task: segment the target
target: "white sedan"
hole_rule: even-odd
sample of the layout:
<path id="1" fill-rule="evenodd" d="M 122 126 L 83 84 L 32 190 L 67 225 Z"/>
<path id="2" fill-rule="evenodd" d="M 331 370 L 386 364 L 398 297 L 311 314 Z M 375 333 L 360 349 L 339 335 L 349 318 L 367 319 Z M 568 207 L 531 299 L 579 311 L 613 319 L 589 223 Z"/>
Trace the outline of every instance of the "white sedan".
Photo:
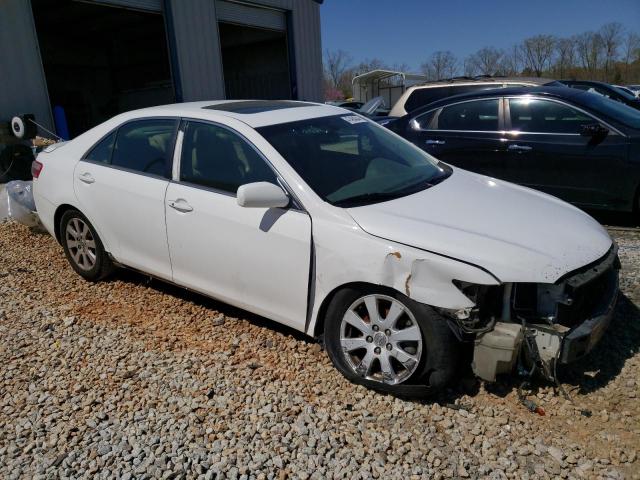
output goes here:
<path id="1" fill-rule="evenodd" d="M 489 381 L 518 367 L 554 378 L 556 365 L 577 359 L 590 350 L 603 333 L 612 315 L 618 290 L 617 249 L 605 230 L 587 214 L 550 196 L 501 181 L 449 167 L 384 128 L 352 112 L 333 106 L 287 101 L 230 101 L 189 103 L 157 107 L 121 114 L 69 142 L 48 147 L 33 164 L 35 202 L 42 222 L 63 247 L 72 268 L 87 280 L 98 281 L 122 265 L 270 318 L 322 340 L 334 365 L 351 381 L 402 395 L 421 395 L 438 390 L 454 378 L 465 348 L 472 351 L 475 374 Z"/>

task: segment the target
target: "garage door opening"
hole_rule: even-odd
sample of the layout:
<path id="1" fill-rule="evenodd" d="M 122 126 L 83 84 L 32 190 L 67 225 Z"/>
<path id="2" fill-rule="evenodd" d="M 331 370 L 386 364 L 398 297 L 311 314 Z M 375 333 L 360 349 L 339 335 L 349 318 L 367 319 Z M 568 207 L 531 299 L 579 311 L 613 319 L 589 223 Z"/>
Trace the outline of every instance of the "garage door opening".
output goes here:
<path id="1" fill-rule="evenodd" d="M 227 99 L 292 99 L 292 92 L 286 32 L 220 22 L 219 27 L 226 94 Z"/>
<path id="2" fill-rule="evenodd" d="M 133 109 L 174 102 L 175 98 L 171 76 L 168 50 L 163 17 L 160 12 L 137 11 L 118 7 L 98 5 L 70 0 L 32 0 L 32 6 L 49 96 L 52 108 L 59 106 L 64 109 L 71 138 L 119 113 Z"/>

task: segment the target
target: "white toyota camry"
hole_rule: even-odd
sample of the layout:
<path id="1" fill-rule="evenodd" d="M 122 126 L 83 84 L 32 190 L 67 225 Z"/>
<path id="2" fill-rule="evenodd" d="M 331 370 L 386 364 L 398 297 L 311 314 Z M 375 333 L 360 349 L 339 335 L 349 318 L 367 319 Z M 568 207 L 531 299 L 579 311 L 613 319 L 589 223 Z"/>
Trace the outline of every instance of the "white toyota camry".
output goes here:
<path id="1" fill-rule="evenodd" d="M 582 357 L 599 340 L 610 321 L 618 293 L 618 263 L 616 247 L 605 230 L 586 213 L 545 194 L 447 166 L 386 129 L 358 115 L 338 107 L 291 101 L 227 101 L 190 103 L 157 107 L 121 114 L 69 142 L 48 147 L 33 164 L 35 202 L 43 224 L 58 239 L 74 271 L 90 281 L 100 280 L 119 266 L 135 269 L 269 318 L 323 340 L 332 362 L 349 380 L 402 395 L 422 395 L 440 389 L 454 377 L 461 358 L 471 358 L 475 374 L 490 381 L 517 368 L 553 379 L 557 365 Z"/>

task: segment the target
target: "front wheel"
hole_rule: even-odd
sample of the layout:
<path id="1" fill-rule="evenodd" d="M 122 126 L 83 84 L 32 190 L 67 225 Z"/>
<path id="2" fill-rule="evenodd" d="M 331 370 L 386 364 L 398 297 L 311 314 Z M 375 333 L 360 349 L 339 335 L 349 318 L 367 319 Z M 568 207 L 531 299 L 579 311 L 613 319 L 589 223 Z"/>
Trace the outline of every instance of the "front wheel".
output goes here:
<path id="1" fill-rule="evenodd" d="M 348 288 L 337 293 L 328 310 L 325 325 L 325 339 L 327 351 L 335 367 L 351 381 L 372 388 L 400 395 L 423 396 L 434 393 L 443 388 L 455 374 L 458 357 L 458 342 L 444 319 L 431 307 L 417 302 L 397 292 L 375 287 L 369 288 Z"/>
<path id="2" fill-rule="evenodd" d="M 103 245 L 94 228 L 85 216 L 77 210 L 69 210 L 63 214 L 60 223 L 60 232 L 63 248 L 66 256 L 73 269 L 84 278 L 90 281 L 97 281 L 102 279 L 112 272 L 114 267 Z"/>

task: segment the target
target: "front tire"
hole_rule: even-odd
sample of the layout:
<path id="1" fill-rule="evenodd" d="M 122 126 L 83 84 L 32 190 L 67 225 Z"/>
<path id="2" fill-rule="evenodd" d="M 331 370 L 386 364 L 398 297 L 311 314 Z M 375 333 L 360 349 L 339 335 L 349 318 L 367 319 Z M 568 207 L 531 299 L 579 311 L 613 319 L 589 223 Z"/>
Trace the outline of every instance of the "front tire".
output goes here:
<path id="1" fill-rule="evenodd" d="M 108 276 L 113 271 L 114 266 L 94 228 L 85 216 L 77 210 L 69 210 L 63 214 L 60 223 L 60 232 L 61 242 L 66 256 L 73 269 L 82 277 L 90 281 L 98 281 Z"/>
<path id="2" fill-rule="evenodd" d="M 423 397 L 441 391 L 452 379 L 457 369 L 459 345 L 444 319 L 433 308 L 417 302 L 395 291 L 376 287 L 361 288 L 346 288 L 337 293 L 329 306 L 325 323 L 325 341 L 327 351 L 335 367 L 350 381 L 375 389 L 402 396 Z"/>

